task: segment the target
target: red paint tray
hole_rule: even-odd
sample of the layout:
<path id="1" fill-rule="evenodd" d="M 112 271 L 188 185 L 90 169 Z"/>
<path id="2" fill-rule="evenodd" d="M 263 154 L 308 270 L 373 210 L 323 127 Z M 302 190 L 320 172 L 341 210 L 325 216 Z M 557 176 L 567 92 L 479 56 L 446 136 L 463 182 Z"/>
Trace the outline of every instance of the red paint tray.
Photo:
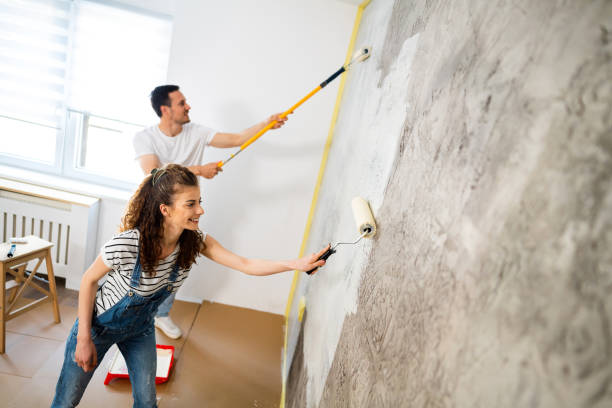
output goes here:
<path id="1" fill-rule="evenodd" d="M 170 371 L 172 367 L 174 359 L 174 346 L 168 345 L 161 345 L 157 344 L 157 361 L 156 384 L 164 383 L 168 380 Z M 111 361 L 107 375 L 103 384 L 108 385 L 113 380 L 117 378 L 129 378 L 127 367 L 124 359 L 120 351 L 117 349 L 115 354 Z"/>

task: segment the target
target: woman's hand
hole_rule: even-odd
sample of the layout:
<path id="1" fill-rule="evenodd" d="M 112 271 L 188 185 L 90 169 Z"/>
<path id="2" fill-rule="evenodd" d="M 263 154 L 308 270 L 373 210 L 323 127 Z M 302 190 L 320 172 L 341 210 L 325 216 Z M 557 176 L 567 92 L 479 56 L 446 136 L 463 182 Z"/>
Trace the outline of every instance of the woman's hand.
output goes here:
<path id="1" fill-rule="evenodd" d="M 77 343 L 75 353 L 75 361 L 79 367 L 80 367 L 86 372 L 92 370 L 96 367 L 97 363 L 97 355 L 96 348 L 90 336 L 89 338 L 85 339 L 77 339 Z"/>
<path id="2" fill-rule="evenodd" d="M 304 271 L 309 271 L 315 268 L 321 267 L 325 264 L 326 260 L 318 259 L 330 248 L 330 244 L 329 244 L 320 251 L 301 258 L 294 261 L 293 269 Z M 316 273 L 316 270 L 311 273 L 313 274 Z"/>

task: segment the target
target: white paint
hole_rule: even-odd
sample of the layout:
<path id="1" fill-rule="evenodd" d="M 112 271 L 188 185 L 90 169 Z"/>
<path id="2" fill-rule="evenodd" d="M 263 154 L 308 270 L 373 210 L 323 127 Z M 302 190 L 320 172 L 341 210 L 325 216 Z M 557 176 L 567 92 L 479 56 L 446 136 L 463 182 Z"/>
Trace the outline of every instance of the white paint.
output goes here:
<path id="1" fill-rule="evenodd" d="M 270 114 L 288 109 L 341 66 L 344 61 L 356 11 L 354 6 L 330 1 L 266 0 L 256 2 L 245 0 L 212 1 L 185 0 L 175 4 L 173 41 L 167 81 L 180 85 L 191 107 L 191 120 L 227 131 L 239 131 L 264 119 Z M 211 181 L 203 181 L 203 201 L 205 212 L 200 224 L 227 248 L 243 256 L 273 259 L 291 259 L 298 255 L 322 153 L 330 124 L 339 81 L 335 80 L 299 108 L 283 129 L 269 132 L 225 166 L 222 174 Z M 284 313 L 292 278 L 290 273 L 261 278 L 247 276 L 200 258 L 178 295 L 179 299 L 207 300 L 280 314 Z M 205 157 L 211 161 L 226 159 L 233 150 L 211 150 Z"/>
<path id="2" fill-rule="evenodd" d="M 411 78 L 411 67 L 417 49 L 418 35 L 406 40 L 397 59 L 380 85 L 381 72 L 377 71 L 379 54 L 385 37 L 385 32 L 374 32 L 375 27 L 387 27 L 391 10 L 383 10 L 377 14 L 373 11 L 367 18 L 377 20 L 364 25 L 372 31 L 360 33 L 357 44 L 364 42 L 373 44 L 371 58 L 353 69 L 352 76 L 347 83 L 328 164 L 311 233 L 309 249 L 315 250 L 324 244 L 325 240 L 342 241 L 354 240 L 359 235 L 351 210 L 351 199 L 355 196 L 360 196 L 368 200 L 375 217 L 381 205 L 398 150 L 408 106 L 402 97 Z M 341 246 L 336 254 L 329 260 L 329 264 L 307 283 L 299 286 L 307 295 L 308 312 L 304 335 L 304 360 L 308 375 L 306 407 L 314 407 L 318 405 L 336 349 L 346 314 L 356 313 L 359 284 L 371 249 L 371 240 L 363 240 L 355 246 Z M 299 327 L 293 324 L 291 332 L 290 354 L 292 358 Z M 351 83 L 359 83 L 360 87 L 351 87 Z"/>

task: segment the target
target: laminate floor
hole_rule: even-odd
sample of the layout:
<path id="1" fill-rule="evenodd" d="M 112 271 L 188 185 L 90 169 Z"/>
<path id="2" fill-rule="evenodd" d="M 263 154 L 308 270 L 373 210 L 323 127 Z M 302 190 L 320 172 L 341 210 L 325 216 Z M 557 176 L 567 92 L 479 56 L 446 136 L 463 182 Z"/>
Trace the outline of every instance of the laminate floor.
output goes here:
<path id="1" fill-rule="evenodd" d="M 175 346 L 175 361 L 168 382 L 157 386 L 158 407 L 162 408 L 173 407 L 279 407 L 281 387 L 281 353 L 283 334 L 283 316 L 210 302 L 200 304 L 176 301 L 170 315 L 185 333 L 180 339 L 172 340 L 156 329 L 157 344 L 169 344 Z M 50 407 L 63 359 L 65 341 L 77 315 L 78 294 L 63 287 L 62 279 L 58 279 L 58 293 L 62 323 L 54 324 L 51 305 L 46 304 L 6 323 L 6 353 L 0 355 L 0 407 Z M 130 380 L 116 379 L 107 386 L 103 384 L 110 360 L 115 353 L 113 347 L 99 365 L 87 389 L 79 406 L 91 408 L 132 407 Z"/>

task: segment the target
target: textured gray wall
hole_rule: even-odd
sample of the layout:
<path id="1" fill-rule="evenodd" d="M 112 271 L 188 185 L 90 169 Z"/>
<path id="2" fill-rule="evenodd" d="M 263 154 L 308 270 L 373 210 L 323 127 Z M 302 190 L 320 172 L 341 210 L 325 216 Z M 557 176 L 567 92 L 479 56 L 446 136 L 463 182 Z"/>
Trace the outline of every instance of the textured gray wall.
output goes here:
<path id="1" fill-rule="evenodd" d="M 358 40 L 374 41 L 373 63 L 348 81 L 345 95 L 335 134 L 342 136 L 355 120 L 371 119 L 391 103 L 405 107 L 400 130 L 390 136 L 398 140 L 388 185 L 380 190 L 380 205 L 373 205 L 380 232 L 374 240 L 350 256 L 368 255 L 357 284 L 356 309 L 336 318 L 341 329 L 336 345 L 326 347 L 328 325 L 316 307 L 339 295 L 323 282 L 331 276 L 349 281 L 355 278 L 351 262 L 339 257 L 340 269 L 335 271 L 333 260 L 298 291 L 306 295 L 307 311 L 302 329 L 290 327 L 295 344 L 287 391 L 287 407 L 611 407 L 612 403 L 612 1 L 495 0 L 443 1 L 374 0 L 365 10 Z M 337 191 L 354 182 L 349 174 L 342 178 L 327 170 L 309 244 L 312 249 L 341 232 L 332 227 L 343 215 L 324 212 L 341 206 Z M 409 75 L 395 87 L 386 86 L 388 76 L 397 76 L 397 63 L 410 41 L 417 41 L 414 56 L 406 66 Z M 330 168 L 358 153 L 349 149 L 357 142 L 338 137 L 330 154 Z M 367 105 L 373 83 L 383 95 L 375 109 Z M 317 361 L 317 353 L 330 356 L 328 365 Z M 384 44 L 375 44 L 380 35 Z"/>

